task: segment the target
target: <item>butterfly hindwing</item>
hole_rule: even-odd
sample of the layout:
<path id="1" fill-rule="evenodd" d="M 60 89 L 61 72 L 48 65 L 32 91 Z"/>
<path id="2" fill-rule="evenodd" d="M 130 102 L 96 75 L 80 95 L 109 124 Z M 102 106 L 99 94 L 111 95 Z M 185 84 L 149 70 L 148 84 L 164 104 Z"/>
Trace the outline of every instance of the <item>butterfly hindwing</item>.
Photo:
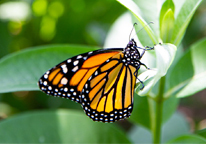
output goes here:
<path id="1" fill-rule="evenodd" d="M 136 78 L 133 74 L 136 70 L 136 68 L 130 65 L 126 65 L 122 62 L 122 58 L 124 57 L 123 53 L 118 53 L 120 54 L 115 55 L 102 64 L 91 76 L 86 83 L 83 89 L 82 94 L 82 106 L 86 114 L 95 121 L 112 122 L 129 117 L 132 111 L 133 107 L 133 97 Z"/>
<path id="2" fill-rule="evenodd" d="M 81 103 L 81 93 L 82 89 L 86 82 L 98 67 L 108 59 L 114 55 L 115 55 L 123 50 L 124 49 L 120 48 L 118 49 L 108 49 L 98 50 L 82 54 L 71 58 L 64 61 L 46 72 L 40 79 L 38 83 L 39 86 L 42 91 L 49 95 L 66 98 L 68 98 L 76 102 Z"/>

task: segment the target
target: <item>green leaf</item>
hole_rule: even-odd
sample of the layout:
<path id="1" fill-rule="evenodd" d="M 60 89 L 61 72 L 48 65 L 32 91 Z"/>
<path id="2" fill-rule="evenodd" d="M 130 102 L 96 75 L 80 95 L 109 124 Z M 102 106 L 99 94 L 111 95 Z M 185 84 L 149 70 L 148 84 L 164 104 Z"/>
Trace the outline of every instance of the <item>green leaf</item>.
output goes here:
<path id="1" fill-rule="evenodd" d="M 184 56 L 177 63 L 172 70 L 168 80 L 169 84 L 169 88 L 165 95 L 165 97 L 170 97 L 168 96 L 174 95 L 178 97 L 184 97 L 189 96 L 193 94 L 206 88 L 206 82 L 205 84 L 206 78 L 206 66 L 205 68 L 206 59 L 205 55 L 206 51 L 205 47 L 206 43 L 206 38 L 192 45 L 188 52 L 186 52 Z"/>
<path id="2" fill-rule="evenodd" d="M 1 68 L 0 75 L 1 80 L 0 87 L 0 92 L 2 93 L 6 92 L 19 91 L 34 90 L 38 90 L 38 88 L 37 83 L 39 78 L 49 69 L 53 67 L 57 64 L 71 57 L 80 53 L 87 52 L 95 49 L 96 48 L 82 46 L 68 45 L 59 45 L 53 46 L 55 45 L 51 46 L 46 46 L 31 48 L 14 53 L 7 56 L 6 56 L 0 60 L 0 70 Z"/>
<path id="3" fill-rule="evenodd" d="M 170 41 L 172 34 L 173 31 L 175 18 L 174 17 L 175 8 L 174 4 L 172 0 L 166 0 L 163 4 L 161 9 L 160 16 L 160 36 L 164 43 L 165 42 L 170 42 Z"/>
<path id="4" fill-rule="evenodd" d="M 138 6 L 131 0 L 116 0 L 120 3 L 133 13 L 133 14 L 135 17 L 139 22 L 138 25 L 139 23 L 143 26 L 147 25 L 148 21 L 147 23 L 140 14 Z M 150 26 L 146 26 L 145 28 L 144 26 L 144 30 L 147 32 L 147 38 L 149 35 L 150 40 L 149 38 L 149 42 L 153 41 L 151 42 L 154 44 L 155 44 L 159 43 L 158 39 L 154 33 Z M 148 45 L 148 41 L 147 40 L 147 46 Z M 145 38 L 146 36 L 144 36 L 144 40 Z M 144 44 L 146 44 L 146 43 L 142 42 Z"/>
<path id="5" fill-rule="evenodd" d="M 160 26 L 162 26 L 162 22 L 161 19 L 165 16 L 163 16 L 165 12 L 169 9 L 175 14 L 174 17 L 175 17 L 174 28 L 171 39 L 171 43 L 176 45 L 176 47 L 180 43 L 188 25 L 195 11 L 200 4 L 202 0 L 190 0 L 180 1 L 175 0 L 173 5 L 172 1 L 164 2 L 167 4 L 163 4 L 164 1 L 154 0 L 134 0 L 134 2 L 130 0 L 118 0 L 118 3 L 119 2 L 127 8 L 133 13 L 135 17 L 134 21 L 135 23 L 137 19 L 141 25 L 144 26 L 149 22 L 153 21 L 155 25 L 148 26 L 144 28 L 147 33 L 147 35 L 143 32 L 137 34 L 140 40 L 143 45 L 151 45 L 151 40 L 154 45 L 160 42 L 161 42 L 160 35 Z M 170 13 L 167 17 L 168 20 L 168 16 L 172 19 L 174 18 L 170 16 L 174 15 L 170 11 Z M 161 8 L 164 9 L 160 13 Z M 159 22 L 160 19 L 160 24 Z M 169 24 L 172 25 L 174 24 Z"/>
<path id="6" fill-rule="evenodd" d="M 174 11 L 171 10 L 173 9 L 168 9 L 168 10 L 165 14 L 162 20 L 162 23 L 160 29 L 161 27 L 160 33 L 161 39 L 162 37 L 163 42 L 170 42 L 170 41 L 172 34 L 174 26 L 174 20 L 175 22 L 174 15 Z"/>
<path id="7" fill-rule="evenodd" d="M 163 21 L 162 23 L 164 16 L 165 18 L 165 14 L 169 11 L 167 10 L 171 10 L 174 14 L 175 10 L 175 6 L 172 0 L 167 0 L 163 3 L 160 13 L 160 20 L 159 18 L 160 24 L 160 28 L 162 27 Z"/>
<path id="8" fill-rule="evenodd" d="M 0 143 L 129 143 L 129 141 L 126 137 L 123 131 L 122 131 L 114 124 L 107 124 L 98 122 L 94 122 L 90 119 L 84 114 L 77 111 L 60 110 L 56 111 L 41 111 L 26 113 L 9 118 L 0 122 Z"/>
<path id="9" fill-rule="evenodd" d="M 174 30 L 172 36 L 171 43 L 176 44 L 174 45 L 178 46 L 182 39 L 185 33 L 187 27 L 195 11 L 202 1 L 203 0 L 185 0 L 184 3 L 181 8 L 178 12 L 178 14 L 175 18 Z M 178 1 L 176 4 L 175 2 L 175 7 L 177 7 L 176 5 L 180 4 L 179 3 Z"/>
<path id="10" fill-rule="evenodd" d="M 196 135 L 185 135 L 178 137 L 166 143 L 169 144 L 175 144 L 175 143 L 179 144 L 182 143 L 180 144 L 184 143 L 189 144 L 187 143 L 200 144 L 206 143 L 206 139 L 203 138 L 203 137 Z"/>

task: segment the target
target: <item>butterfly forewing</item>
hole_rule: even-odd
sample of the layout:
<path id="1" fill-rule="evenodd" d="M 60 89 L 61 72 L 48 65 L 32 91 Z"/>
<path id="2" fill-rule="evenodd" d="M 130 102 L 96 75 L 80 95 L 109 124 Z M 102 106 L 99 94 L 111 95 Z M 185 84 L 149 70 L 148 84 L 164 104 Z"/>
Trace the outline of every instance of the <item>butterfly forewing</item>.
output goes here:
<path id="1" fill-rule="evenodd" d="M 99 50 L 82 54 L 71 58 L 64 61 L 53 68 L 47 71 L 40 79 L 38 83 L 39 86 L 41 90 L 49 95 L 61 97 L 66 98 L 68 98 L 79 103 L 81 103 L 81 93 L 82 89 L 86 82 L 89 78 L 96 70 L 98 67 L 108 59 L 114 55 L 121 52 L 124 49 L 106 49 L 104 50 Z"/>

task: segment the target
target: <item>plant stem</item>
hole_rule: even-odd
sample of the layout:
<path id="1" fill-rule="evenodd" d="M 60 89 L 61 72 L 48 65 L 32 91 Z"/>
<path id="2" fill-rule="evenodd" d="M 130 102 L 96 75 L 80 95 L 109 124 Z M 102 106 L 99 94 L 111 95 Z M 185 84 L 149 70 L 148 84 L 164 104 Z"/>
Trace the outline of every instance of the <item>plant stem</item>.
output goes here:
<path id="1" fill-rule="evenodd" d="M 165 81 L 165 77 L 162 77 L 160 80 L 159 91 L 158 96 L 154 99 L 149 98 L 150 111 L 151 124 L 151 128 L 153 136 L 153 143 L 155 144 L 159 144 L 161 140 L 161 134 L 162 118 L 163 107 L 164 97 L 163 98 L 164 91 Z"/>

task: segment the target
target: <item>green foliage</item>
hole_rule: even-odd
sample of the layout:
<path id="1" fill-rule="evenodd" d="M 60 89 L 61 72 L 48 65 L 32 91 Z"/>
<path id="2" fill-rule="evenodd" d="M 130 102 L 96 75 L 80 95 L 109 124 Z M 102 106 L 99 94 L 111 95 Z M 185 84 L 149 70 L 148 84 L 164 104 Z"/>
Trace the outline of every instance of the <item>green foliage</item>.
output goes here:
<path id="1" fill-rule="evenodd" d="M 186 143 L 190 142 L 199 143 L 206 143 L 206 138 L 205 130 L 196 131 L 196 133 L 192 134 L 188 124 L 181 114 L 175 113 L 180 98 L 190 96 L 206 88 L 206 70 L 205 66 L 206 60 L 204 56 L 206 52 L 205 48 L 206 42 L 205 38 L 195 43 L 184 53 L 181 42 L 189 23 L 197 8 L 200 4 L 202 0 L 187 0 L 183 1 L 175 0 L 167 0 L 163 1 L 151 0 L 117 0 L 121 5 L 116 6 L 117 2 L 111 1 L 87 3 L 83 0 L 59 1 L 52 1 L 52 2 L 35 0 L 31 5 L 33 14 L 37 19 L 27 20 L 27 24 L 19 23 L 13 20 L 8 24 L 10 28 L 10 32 L 17 35 L 17 39 L 9 38 L 8 32 L 3 31 L 0 36 L 3 45 L 8 48 L 0 55 L 4 55 L 10 51 L 16 51 L 23 47 L 32 47 L 8 55 L 0 59 L 0 94 L 0 109 L 9 116 L 15 113 L 26 112 L 0 121 L 0 143 L 98 143 L 131 143 L 142 143 L 146 142 L 151 143 Z M 57 110 L 53 111 L 45 110 L 44 111 L 38 110 L 32 113 L 32 107 L 28 101 L 33 101 L 34 97 L 36 98 L 33 103 L 36 109 L 47 108 L 58 108 L 62 106 L 64 102 L 66 106 L 80 108 L 80 105 L 74 105 L 66 100 L 58 101 L 57 98 L 46 98 L 45 94 L 39 93 L 29 93 L 30 100 L 21 99 L 21 97 L 15 98 L 19 91 L 25 91 L 38 90 L 37 82 L 40 76 L 50 68 L 62 61 L 75 55 L 97 49 L 97 47 L 93 47 L 74 45 L 54 45 L 54 43 L 63 43 L 67 42 L 89 44 L 101 44 L 102 35 L 104 35 L 103 29 L 108 29 L 90 20 L 96 17 L 101 23 L 105 21 L 113 23 L 112 18 L 114 10 L 118 12 L 113 15 L 121 14 L 122 4 L 133 14 L 129 17 L 133 20 L 128 27 L 132 27 L 132 22 L 137 22 L 141 26 L 135 27 L 140 46 L 152 46 L 156 43 L 155 50 L 146 53 L 142 61 L 152 69 L 146 71 L 142 70 L 139 78 L 144 81 L 145 88 L 140 92 L 138 82 L 134 100 L 134 109 L 131 118 L 128 119 L 133 127 L 126 133 L 115 124 L 108 124 L 93 122 L 82 112 L 70 110 Z M 114 26 L 107 37 L 109 39 L 118 39 L 118 43 L 127 39 L 128 41 L 129 31 L 125 38 L 121 39 L 121 35 L 117 33 L 123 29 L 128 20 L 124 14 L 114 23 L 122 29 L 118 30 Z M 0 30 L 4 30 L 6 26 L 0 22 Z M 9 49 L 8 46 L 10 41 L 12 45 L 18 45 Z M 33 46 L 48 43 L 53 45 L 39 46 Z M 147 25 L 151 20 L 155 23 Z M 109 15 L 102 18 L 104 14 Z M 139 32 L 141 27 L 145 28 Z M 2 93 L 9 93 L 7 96 Z M 21 33 L 17 32 L 22 29 Z M 140 127 L 136 127 L 139 123 Z M 24 34 L 25 38 L 21 37 Z"/>
<path id="2" fill-rule="evenodd" d="M 95 123 L 92 121 L 81 112 L 76 111 L 60 110 L 55 111 L 46 111 L 25 113 L 11 118 L 7 120 L 0 123 L 0 142 L 3 143 L 51 143 L 104 143 L 130 143 L 124 134 L 124 133 L 121 129 L 116 126 L 109 124 L 99 123 Z"/>
<path id="3" fill-rule="evenodd" d="M 174 26 L 174 22 L 175 20 L 174 15 L 175 9 L 174 4 L 172 0 L 168 0 L 163 4 L 160 14 L 160 26 L 161 30 L 159 31 L 161 31 L 160 35 L 161 39 L 165 42 L 169 42 L 169 41 L 171 38 L 173 32 Z"/>
<path id="4" fill-rule="evenodd" d="M 171 71 L 172 71 L 169 78 L 169 88 L 165 96 L 166 97 L 171 96 L 169 95 L 174 95 L 178 97 L 184 97 L 189 96 L 197 92 L 206 88 L 206 84 L 205 83 L 206 79 L 205 74 L 206 69 L 205 65 L 206 61 L 205 56 L 206 51 L 205 47 L 206 43 L 206 39 L 203 39 L 192 45 L 188 51 L 183 55 L 175 66 Z"/>
<path id="5" fill-rule="evenodd" d="M 46 45 L 48 46 L 44 46 L 36 48 L 35 47 L 22 51 L 12 54 L 1 59 L 0 64 L 1 69 L 0 74 L 2 76 L 0 87 L 0 92 L 24 91 L 27 90 L 38 90 L 37 82 L 40 77 L 44 73 L 49 69 L 58 64 L 59 62 L 76 55 L 82 53 L 90 51 L 97 49 L 98 48 L 87 47 L 83 46 L 69 45 L 50 45 L 52 46 Z"/>
<path id="6" fill-rule="evenodd" d="M 206 139 L 203 138 L 203 137 L 195 135 L 183 135 L 179 137 L 178 137 L 175 139 L 169 142 L 167 143 L 169 144 L 180 143 L 184 144 L 185 142 L 186 144 L 191 143 L 199 144 L 206 143 Z"/>

